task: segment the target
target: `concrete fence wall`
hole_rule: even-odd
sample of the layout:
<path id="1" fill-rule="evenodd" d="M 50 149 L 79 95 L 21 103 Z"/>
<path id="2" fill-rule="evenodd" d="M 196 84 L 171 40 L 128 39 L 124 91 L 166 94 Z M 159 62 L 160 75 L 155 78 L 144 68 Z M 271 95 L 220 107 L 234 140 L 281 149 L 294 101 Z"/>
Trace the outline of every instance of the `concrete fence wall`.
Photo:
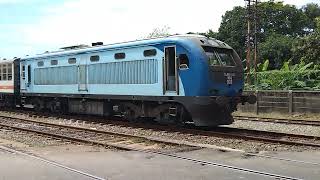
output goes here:
<path id="1" fill-rule="evenodd" d="M 287 114 L 300 113 L 320 113 L 320 91 L 245 91 L 244 94 L 255 94 L 257 97 L 257 103 L 252 105 L 247 104 L 238 106 L 238 110 L 242 112 L 249 112 L 258 114 L 261 113 L 268 113 L 275 112 Z"/>

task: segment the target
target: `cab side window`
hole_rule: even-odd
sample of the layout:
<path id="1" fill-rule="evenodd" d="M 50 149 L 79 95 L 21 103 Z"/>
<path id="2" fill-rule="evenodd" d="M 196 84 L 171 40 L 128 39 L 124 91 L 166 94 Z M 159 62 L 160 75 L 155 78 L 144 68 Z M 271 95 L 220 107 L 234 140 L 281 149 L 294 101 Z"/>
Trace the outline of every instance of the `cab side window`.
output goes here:
<path id="1" fill-rule="evenodd" d="M 28 79 L 28 84 L 32 83 L 31 82 L 31 65 L 28 65 L 27 68 L 28 78 L 27 81 Z"/>
<path id="2" fill-rule="evenodd" d="M 25 80 L 25 65 L 22 65 L 22 79 Z"/>
<path id="3" fill-rule="evenodd" d="M 179 69 L 189 69 L 189 60 L 187 55 L 185 54 L 180 54 L 179 57 Z"/>

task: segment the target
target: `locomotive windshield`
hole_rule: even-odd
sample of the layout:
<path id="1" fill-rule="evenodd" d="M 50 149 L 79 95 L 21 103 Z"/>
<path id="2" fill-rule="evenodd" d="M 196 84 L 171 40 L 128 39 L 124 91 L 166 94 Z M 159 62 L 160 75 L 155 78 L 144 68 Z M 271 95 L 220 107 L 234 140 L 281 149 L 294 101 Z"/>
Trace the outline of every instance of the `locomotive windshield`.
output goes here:
<path id="1" fill-rule="evenodd" d="M 236 64 L 234 59 L 232 50 L 228 49 L 215 48 L 213 47 L 207 46 L 203 46 L 204 52 L 205 50 L 207 57 L 208 55 L 209 61 L 209 65 L 212 66 L 235 66 Z"/>

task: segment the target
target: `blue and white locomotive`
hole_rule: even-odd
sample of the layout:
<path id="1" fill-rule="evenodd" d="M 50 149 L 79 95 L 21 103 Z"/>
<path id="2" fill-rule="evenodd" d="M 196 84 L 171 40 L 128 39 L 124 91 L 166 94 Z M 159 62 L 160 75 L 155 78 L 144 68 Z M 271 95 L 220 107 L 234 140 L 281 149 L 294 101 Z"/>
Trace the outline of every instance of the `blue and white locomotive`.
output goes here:
<path id="1" fill-rule="evenodd" d="M 48 52 L 15 60 L 20 62 L 20 75 L 17 81 L 20 85 L 19 96 L 21 105 L 32 104 L 36 110 L 49 110 L 53 112 L 64 112 L 111 116 L 119 115 L 128 120 L 135 120 L 141 118 L 147 118 L 166 123 L 183 123 L 192 122 L 198 126 L 215 126 L 223 124 L 231 124 L 233 120 L 231 114 L 235 110 L 238 103 L 255 103 L 255 96 L 242 96 L 244 82 L 243 69 L 240 58 L 230 46 L 218 40 L 196 35 L 177 35 L 167 37 L 104 45 L 100 43 L 96 43 L 89 47 L 84 45 L 67 47 L 55 52 Z"/>

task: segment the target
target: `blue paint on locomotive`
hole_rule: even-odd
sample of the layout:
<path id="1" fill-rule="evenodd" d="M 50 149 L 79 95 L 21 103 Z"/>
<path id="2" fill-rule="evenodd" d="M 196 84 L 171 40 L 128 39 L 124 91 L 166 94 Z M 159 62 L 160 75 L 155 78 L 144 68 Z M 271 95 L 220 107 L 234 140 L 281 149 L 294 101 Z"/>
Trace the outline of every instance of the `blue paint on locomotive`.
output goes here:
<path id="1" fill-rule="evenodd" d="M 175 42 L 177 55 L 182 54 L 187 54 L 188 58 L 190 59 L 189 64 L 189 69 L 185 70 L 180 70 L 179 72 L 179 76 L 181 79 L 184 88 L 185 96 L 200 96 L 205 95 L 207 94 L 202 93 L 206 91 L 203 87 L 203 81 L 202 83 L 203 77 L 202 69 L 204 65 L 205 67 L 204 60 L 204 59 L 201 47 L 200 47 L 192 41 L 187 39 L 176 39 Z M 165 46 L 169 46 L 171 44 L 167 43 L 162 44 L 155 46 L 159 49 L 164 49 Z"/>
<path id="2" fill-rule="evenodd" d="M 235 96 L 243 86 L 243 80 L 239 80 L 230 85 L 223 83 L 214 82 L 210 77 L 210 72 L 208 62 L 208 58 L 200 45 L 194 41 L 195 38 L 178 37 L 174 37 L 136 41 L 82 49 L 67 51 L 62 51 L 22 58 L 21 64 L 26 66 L 31 65 L 31 83 L 28 83 L 26 79 L 21 78 L 21 82 L 26 84 L 21 86 L 21 91 L 25 93 L 51 93 L 74 94 L 98 94 L 121 95 L 143 95 L 154 96 L 177 95 L 175 94 L 163 94 L 163 65 L 162 61 L 164 54 L 164 47 L 175 45 L 177 54 L 186 54 L 189 59 L 189 69 L 183 70 L 179 70 L 179 88 L 180 86 L 179 96 L 207 96 L 216 95 Z M 79 87 L 78 66 L 84 63 L 88 65 L 87 74 L 88 78 L 87 91 L 79 91 Z M 157 48 L 157 55 L 153 57 L 144 57 L 142 51 Z M 126 58 L 121 60 L 114 59 L 114 54 L 120 52 L 126 53 Z M 88 57 L 99 54 L 100 58 L 99 62 L 91 62 Z M 76 64 L 68 64 L 68 58 L 77 58 Z M 58 65 L 50 65 L 50 60 L 58 60 Z M 219 91 L 213 94 L 208 91 L 211 89 L 218 89 Z M 40 61 L 44 61 L 44 65 L 40 67 L 36 64 Z"/>

